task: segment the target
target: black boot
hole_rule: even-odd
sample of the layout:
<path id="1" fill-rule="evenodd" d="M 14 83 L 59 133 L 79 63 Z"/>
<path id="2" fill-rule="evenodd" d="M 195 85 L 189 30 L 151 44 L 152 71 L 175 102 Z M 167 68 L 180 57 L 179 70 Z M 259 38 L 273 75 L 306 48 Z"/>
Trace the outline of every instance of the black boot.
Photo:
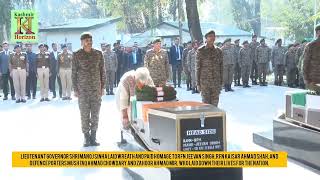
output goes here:
<path id="1" fill-rule="evenodd" d="M 250 88 L 251 87 L 247 81 L 246 86 L 248 88 Z"/>
<path id="2" fill-rule="evenodd" d="M 196 88 L 193 88 L 192 90 L 192 94 L 195 94 L 196 92 Z"/>
<path id="3" fill-rule="evenodd" d="M 96 131 L 92 130 L 91 132 L 90 141 L 91 146 L 100 146 L 100 143 L 96 142 Z"/>
<path id="4" fill-rule="evenodd" d="M 234 80 L 234 86 L 238 86 L 238 84 L 236 80 Z"/>
<path id="5" fill-rule="evenodd" d="M 225 92 L 228 92 L 229 90 L 228 85 L 225 84 L 224 86 Z"/>
<path id="6" fill-rule="evenodd" d="M 228 85 L 229 91 L 233 92 L 234 91 L 231 87 L 231 84 Z"/>
<path id="7" fill-rule="evenodd" d="M 90 146 L 90 136 L 89 132 L 85 133 L 84 134 L 84 142 L 83 147 L 87 147 Z"/>
<path id="8" fill-rule="evenodd" d="M 197 88 L 196 86 L 195 91 L 196 93 L 200 93 L 198 89 Z"/>
<path id="9" fill-rule="evenodd" d="M 189 83 L 187 81 L 187 91 L 190 91 Z"/>

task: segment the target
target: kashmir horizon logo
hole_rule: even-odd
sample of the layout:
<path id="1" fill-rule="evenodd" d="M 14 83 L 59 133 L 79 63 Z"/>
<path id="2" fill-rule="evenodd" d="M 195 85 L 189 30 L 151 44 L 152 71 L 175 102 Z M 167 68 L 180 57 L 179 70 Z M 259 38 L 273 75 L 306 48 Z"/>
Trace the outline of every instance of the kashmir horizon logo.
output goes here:
<path id="1" fill-rule="evenodd" d="M 38 15 L 36 11 L 32 10 L 12 10 L 11 13 L 11 41 L 14 42 L 30 42 L 30 43 L 39 41 L 38 40 Z"/>

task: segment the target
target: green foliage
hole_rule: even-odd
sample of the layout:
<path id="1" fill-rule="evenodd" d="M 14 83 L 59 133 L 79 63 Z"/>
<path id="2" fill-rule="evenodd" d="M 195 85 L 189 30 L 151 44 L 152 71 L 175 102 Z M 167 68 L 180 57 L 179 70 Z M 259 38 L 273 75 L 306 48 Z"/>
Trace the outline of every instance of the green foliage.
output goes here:
<path id="1" fill-rule="evenodd" d="M 275 2 L 276 4 L 277 10 L 272 11 L 272 18 L 274 22 L 285 28 L 284 33 L 285 37 L 296 41 L 301 41 L 305 38 L 313 37 L 313 19 L 312 19 L 314 11 L 313 6 L 313 1 L 307 0 L 288 0 L 288 2 L 287 3 L 283 2 Z"/>
<path id="2" fill-rule="evenodd" d="M 5 36 L 9 38 L 10 30 L 10 22 L 11 10 L 13 7 L 11 1 L 8 2 L 7 0 L 0 0 L 0 42 L 2 42 L 4 40 Z M 3 30 L 5 25 L 5 32 L 3 32 Z"/>

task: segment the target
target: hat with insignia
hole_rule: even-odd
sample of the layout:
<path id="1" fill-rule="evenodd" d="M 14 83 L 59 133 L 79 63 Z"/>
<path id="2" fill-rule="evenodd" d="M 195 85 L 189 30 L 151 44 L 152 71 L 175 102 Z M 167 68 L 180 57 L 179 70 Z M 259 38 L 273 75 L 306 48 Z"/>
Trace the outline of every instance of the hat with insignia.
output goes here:
<path id="1" fill-rule="evenodd" d="M 205 34 L 205 38 L 207 38 L 208 35 L 213 34 L 215 35 L 215 31 L 214 30 L 210 30 Z"/>
<path id="2" fill-rule="evenodd" d="M 245 41 L 242 43 L 243 45 L 248 44 L 250 43 L 246 40 L 247 41 Z"/>
<path id="3" fill-rule="evenodd" d="M 240 41 L 240 39 L 237 39 L 234 41 L 235 43 Z"/>
<path id="4" fill-rule="evenodd" d="M 14 47 L 14 49 L 19 48 L 20 47 L 21 49 L 21 45 L 20 44 L 16 44 Z"/>
<path id="5" fill-rule="evenodd" d="M 62 49 L 67 47 L 67 45 L 66 44 L 62 44 L 61 47 Z"/>
<path id="6" fill-rule="evenodd" d="M 93 39 L 92 38 L 92 34 L 89 32 L 83 32 L 81 35 L 80 39 L 83 40 L 89 38 Z"/>
<path id="7" fill-rule="evenodd" d="M 156 39 L 152 41 L 154 42 L 152 42 L 153 44 L 161 42 L 161 39 L 159 38 Z"/>
<path id="8" fill-rule="evenodd" d="M 224 44 L 228 42 L 231 42 L 231 38 L 227 38 L 223 43 Z"/>
<path id="9" fill-rule="evenodd" d="M 41 42 L 38 46 L 38 48 L 40 48 L 44 46 L 43 42 L 42 44 Z"/>

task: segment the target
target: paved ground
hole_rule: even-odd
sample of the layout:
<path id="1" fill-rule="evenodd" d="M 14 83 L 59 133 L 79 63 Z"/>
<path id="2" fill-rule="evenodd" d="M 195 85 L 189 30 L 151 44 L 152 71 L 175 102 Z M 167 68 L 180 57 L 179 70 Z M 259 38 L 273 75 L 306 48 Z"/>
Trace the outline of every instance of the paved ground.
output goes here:
<path id="1" fill-rule="evenodd" d="M 119 139 L 119 120 L 117 111 L 115 107 L 113 96 L 104 96 L 101 111 L 101 115 L 98 136 L 101 146 L 95 149 L 90 148 L 86 149 L 82 148 L 82 143 L 83 137 L 81 132 L 79 112 L 76 98 L 70 102 L 65 102 L 58 100 L 54 100 L 49 103 L 40 103 L 39 99 L 29 101 L 25 104 L 17 104 L 12 101 L 0 102 L 0 120 L 2 129 L 0 132 L 0 179 L 5 180 L 18 179 L 73 180 L 110 179 L 114 180 L 127 179 L 163 179 L 167 175 L 165 170 L 161 169 L 135 169 L 135 171 L 144 172 L 139 175 L 132 175 L 131 170 L 121 169 L 64 169 L 60 168 L 52 169 L 11 169 L 11 155 L 12 151 L 112 151 L 124 150 L 118 148 L 116 143 Z M 228 151 L 267 151 L 252 142 L 252 133 L 271 129 L 272 125 L 272 118 L 280 111 L 284 108 L 284 94 L 287 88 L 271 86 L 265 87 L 256 86 L 250 89 L 235 88 L 236 92 L 230 93 L 222 92 L 219 106 L 227 112 L 227 129 Z M 257 169 L 244 169 L 244 180 L 281 179 L 300 180 L 301 178 L 310 179 L 319 179 L 319 173 L 311 171 L 299 165 L 294 162 L 290 161 L 287 168 Z M 178 96 L 180 100 L 193 100 L 200 101 L 200 96 L 185 91 L 185 87 L 178 90 Z"/>

